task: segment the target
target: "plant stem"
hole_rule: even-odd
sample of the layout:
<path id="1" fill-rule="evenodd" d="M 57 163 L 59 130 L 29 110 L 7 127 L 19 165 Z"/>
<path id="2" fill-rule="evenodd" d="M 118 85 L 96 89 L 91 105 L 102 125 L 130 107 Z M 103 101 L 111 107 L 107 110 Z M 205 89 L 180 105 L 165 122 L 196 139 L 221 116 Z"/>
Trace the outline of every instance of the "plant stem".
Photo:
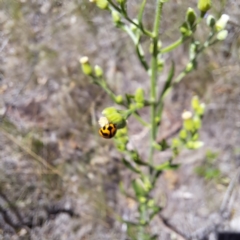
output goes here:
<path id="1" fill-rule="evenodd" d="M 110 0 L 108 0 L 108 2 L 112 7 L 114 9 L 120 13 L 121 14 L 122 14 L 125 19 L 130 23 L 134 25 L 139 29 L 147 36 L 152 37 L 152 33 L 147 30 L 148 29 L 143 28 L 143 26 L 133 21 L 128 15 L 125 9 L 121 8 L 120 8 Z"/>
<path id="2" fill-rule="evenodd" d="M 186 71 L 182 71 L 176 78 L 174 81 L 174 84 L 179 83 L 186 75 L 187 74 Z"/>
<path id="3" fill-rule="evenodd" d="M 144 28 L 143 25 L 142 20 L 143 14 L 147 0 L 143 0 L 141 4 L 141 5 L 138 16 L 138 20 L 139 26 L 143 33 L 150 37 L 153 37 L 153 34 Z"/>
<path id="4" fill-rule="evenodd" d="M 150 70 L 149 69 L 148 65 L 145 59 L 144 52 L 140 43 L 139 42 L 139 37 L 136 36 L 128 26 L 124 25 L 122 25 L 121 28 L 128 33 L 128 34 L 133 41 L 133 42 L 135 46 L 137 55 L 140 61 L 140 62 L 146 71 Z"/>
<path id="5" fill-rule="evenodd" d="M 157 72 L 158 71 L 157 66 L 158 46 L 158 38 L 160 22 L 163 4 L 164 3 L 160 0 L 156 0 L 156 11 L 154 23 L 153 34 L 154 37 L 152 38 L 153 44 L 153 49 L 151 63 L 151 82 L 150 99 L 153 103 L 151 106 L 151 127 L 150 142 L 151 146 L 150 147 L 149 164 L 153 164 L 154 147 L 153 146 L 154 143 L 156 138 L 156 104 L 153 102 L 156 102 L 156 83 L 158 75 Z"/>
<path id="6" fill-rule="evenodd" d="M 137 120 L 145 127 L 149 127 L 149 124 L 142 119 L 140 115 L 136 112 L 134 112 L 133 115 L 136 119 Z"/>
<path id="7" fill-rule="evenodd" d="M 146 0 L 143 0 L 141 4 L 138 16 L 138 20 L 140 24 L 142 21 L 143 14 L 146 3 Z"/>
<path id="8" fill-rule="evenodd" d="M 99 79 L 101 80 L 94 82 L 101 87 L 111 98 L 114 102 L 115 100 L 115 95 L 112 91 L 108 86 L 106 81 L 103 79 Z"/>
<path id="9" fill-rule="evenodd" d="M 186 38 L 180 37 L 182 38 L 180 38 L 176 41 L 170 45 L 166 47 L 161 50 L 161 53 L 166 53 L 171 51 L 181 45 Z"/>

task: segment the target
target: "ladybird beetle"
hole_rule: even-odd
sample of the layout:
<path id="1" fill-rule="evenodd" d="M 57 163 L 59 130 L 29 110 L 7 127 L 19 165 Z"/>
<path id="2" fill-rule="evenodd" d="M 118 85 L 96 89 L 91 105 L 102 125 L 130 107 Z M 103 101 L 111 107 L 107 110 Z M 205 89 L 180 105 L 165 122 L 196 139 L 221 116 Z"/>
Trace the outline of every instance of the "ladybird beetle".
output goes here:
<path id="1" fill-rule="evenodd" d="M 115 125 L 111 123 L 107 124 L 99 129 L 99 133 L 101 137 L 102 136 L 104 138 L 109 139 L 115 136 L 115 135 L 117 131 L 117 129 Z"/>

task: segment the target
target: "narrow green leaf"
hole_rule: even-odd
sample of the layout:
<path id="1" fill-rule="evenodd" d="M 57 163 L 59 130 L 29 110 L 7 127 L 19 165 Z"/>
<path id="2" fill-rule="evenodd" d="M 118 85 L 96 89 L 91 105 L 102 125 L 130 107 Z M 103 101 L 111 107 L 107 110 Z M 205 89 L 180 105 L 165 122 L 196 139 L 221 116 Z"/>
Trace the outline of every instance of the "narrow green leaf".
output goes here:
<path id="1" fill-rule="evenodd" d="M 125 159 L 123 157 L 122 161 L 125 166 L 132 171 L 136 173 L 140 173 L 141 171 L 136 168 L 129 162 Z"/>
<path id="2" fill-rule="evenodd" d="M 147 192 L 146 191 L 144 188 L 143 183 L 142 184 L 140 179 L 134 179 L 132 182 L 132 186 L 138 199 L 143 196 L 145 196 Z"/>
<path id="3" fill-rule="evenodd" d="M 155 172 L 152 182 L 152 185 L 155 186 L 156 181 L 163 172 L 162 170 L 159 170 Z"/>
<path id="4" fill-rule="evenodd" d="M 155 169 L 155 170 L 159 171 L 168 170 L 176 169 L 181 165 L 179 164 L 172 164 L 168 161 L 164 163 L 154 167 Z"/>
<path id="5" fill-rule="evenodd" d="M 140 25 L 142 25 L 142 21 L 143 13 L 145 8 L 146 2 L 146 0 L 143 0 L 141 4 L 140 9 L 138 15 L 138 21 Z"/>
<path id="6" fill-rule="evenodd" d="M 149 217 L 149 221 L 150 221 L 155 217 L 153 216 L 157 216 L 155 215 L 157 214 L 163 209 L 159 206 L 155 206 L 153 209 L 153 211 L 150 215 Z"/>
<path id="7" fill-rule="evenodd" d="M 135 92 L 135 96 L 134 97 L 136 102 L 139 103 L 144 103 L 144 90 L 141 88 L 137 88 Z"/>
<path id="8" fill-rule="evenodd" d="M 125 224 L 133 226 L 138 226 L 139 224 L 138 223 L 125 220 L 120 221 L 123 223 L 127 223 Z"/>
<path id="9" fill-rule="evenodd" d="M 193 150 L 201 148 L 204 144 L 202 141 L 188 141 L 186 145 L 187 148 L 190 149 L 195 149 Z"/>
<path id="10" fill-rule="evenodd" d="M 143 161 L 138 159 L 137 159 L 133 161 L 135 162 L 135 163 L 139 165 L 146 166 L 150 166 L 149 163 Z"/>
<path id="11" fill-rule="evenodd" d="M 175 64 L 172 60 L 172 63 L 171 68 L 168 74 L 168 77 L 166 81 L 160 96 L 161 100 L 162 99 L 167 91 L 171 86 L 172 81 L 174 76 L 175 70 Z"/>

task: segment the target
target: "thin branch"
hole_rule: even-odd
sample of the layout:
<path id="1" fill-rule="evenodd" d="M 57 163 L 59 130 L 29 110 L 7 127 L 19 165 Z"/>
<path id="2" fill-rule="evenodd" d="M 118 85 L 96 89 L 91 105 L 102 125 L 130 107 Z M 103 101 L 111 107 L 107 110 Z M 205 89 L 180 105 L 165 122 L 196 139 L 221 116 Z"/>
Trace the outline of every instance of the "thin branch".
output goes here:
<path id="1" fill-rule="evenodd" d="M 186 234 L 182 232 L 170 223 L 168 219 L 164 218 L 163 216 L 159 214 L 159 216 L 163 223 L 173 231 L 185 239 L 190 239 L 188 240 L 195 239 L 202 240 L 206 238 L 210 233 L 215 232 L 216 232 L 218 228 L 222 225 L 224 221 L 228 218 L 229 214 L 225 214 L 231 207 L 229 206 L 230 200 L 232 197 L 233 191 L 240 177 L 240 167 L 237 171 L 237 172 L 233 178 L 232 179 L 228 187 L 224 197 L 220 208 L 218 214 L 217 212 L 218 219 L 205 226 L 198 229 L 190 235 L 186 235 Z"/>
<path id="2" fill-rule="evenodd" d="M 19 147 L 25 152 L 30 155 L 33 159 L 42 164 L 43 166 L 52 171 L 52 173 L 56 174 L 61 177 L 62 177 L 61 173 L 53 166 L 51 165 L 44 159 L 32 151 L 32 150 L 25 146 L 20 142 L 13 136 L 5 131 L 4 129 L 0 127 L 0 130 L 3 135 L 10 140 Z"/>

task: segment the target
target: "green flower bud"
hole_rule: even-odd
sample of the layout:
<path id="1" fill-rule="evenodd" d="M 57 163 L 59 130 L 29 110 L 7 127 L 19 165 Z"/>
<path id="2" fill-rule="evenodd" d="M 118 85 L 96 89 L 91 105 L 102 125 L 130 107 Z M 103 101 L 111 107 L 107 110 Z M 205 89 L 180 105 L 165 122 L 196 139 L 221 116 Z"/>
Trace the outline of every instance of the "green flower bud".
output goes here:
<path id="1" fill-rule="evenodd" d="M 214 27 L 216 22 L 215 18 L 211 15 L 208 15 L 207 19 L 206 20 L 207 25 L 212 28 Z"/>
<path id="2" fill-rule="evenodd" d="M 140 196 L 142 197 L 138 197 L 140 198 L 138 199 L 140 203 L 146 203 L 147 200 L 146 197 Z"/>
<path id="3" fill-rule="evenodd" d="M 123 4 L 127 1 L 125 0 L 118 0 L 116 1 L 120 4 Z"/>
<path id="4" fill-rule="evenodd" d="M 194 96 L 192 99 L 191 104 L 192 107 L 195 112 L 198 108 L 199 108 L 200 104 L 198 96 Z"/>
<path id="5" fill-rule="evenodd" d="M 107 9 L 108 7 L 108 1 L 106 0 L 95 0 L 97 6 L 101 9 Z"/>
<path id="6" fill-rule="evenodd" d="M 187 37 L 191 35 L 192 33 L 192 32 L 189 28 L 187 23 L 185 21 L 180 28 L 180 31 L 183 36 Z"/>
<path id="7" fill-rule="evenodd" d="M 226 26 L 229 19 L 229 16 L 225 14 L 224 13 L 216 23 L 215 26 L 216 31 L 219 32 L 224 29 L 225 29 Z"/>
<path id="8" fill-rule="evenodd" d="M 182 129 L 179 134 L 179 137 L 184 140 L 188 139 L 187 138 L 187 131 L 184 129 Z"/>
<path id="9" fill-rule="evenodd" d="M 80 57 L 79 61 L 81 65 L 83 73 L 86 75 L 91 75 L 92 73 L 92 68 L 90 64 L 89 65 L 89 61 L 88 57 L 85 56 L 81 58 Z"/>
<path id="10" fill-rule="evenodd" d="M 161 119 L 159 116 L 156 116 L 155 119 L 155 123 L 158 124 L 159 124 L 159 123 Z"/>
<path id="11" fill-rule="evenodd" d="M 193 119 L 194 128 L 197 130 L 199 130 L 201 127 L 201 119 L 197 116 L 196 115 Z"/>
<path id="12" fill-rule="evenodd" d="M 129 142 L 129 138 L 127 134 L 127 127 L 123 127 L 125 128 L 118 129 L 117 134 L 116 132 L 115 138 L 114 140 L 118 143 L 124 144 L 125 145 Z"/>
<path id="13" fill-rule="evenodd" d="M 120 141 L 126 146 L 129 141 L 129 140 L 128 136 L 124 136 L 124 137 L 119 138 L 119 142 Z M 121 129 L 120 128 L 120 130 L 121 130 Z"/>
<path id="14" fill-rule="evenodd" d="M 102 112 L 102 114 L 106 117 L 108 116 L 106 115 L 112 114 L 117 112 L 117 109 L 114 107 L 107 107 L 109 108 L 105 108 Z"/>
<path id="15" fill-rule="evenodd" d="M 126 125 L 126 121 L 123 116 L 124 115 L 120 114 L 118 110 L 117 111 L 114 107 L 111 107 L 104 109 L 102 113 L 108 120 L 110 124 L 111 123 L 115 125 L 116 125 L 117 129 L 120 129 L 125 127 Z"/>
<path id="16" fill-rule="evenodd" d="M 126 125 L 126 121 L 121 114 L 117 113 L 113 113 L 115 114 L 111 114 L 107 116 L 106 117 L 108 118 L 109 122 L 114 123 L 112 124 L 116 125 L 117 129 L 120 129 L 125 127 Z"/>
<path id="17" fill-rule="evenodd" d="M 120 137 L 118 138 L 122 137 L 121 138 L 127 135 L 127 127 L 126 127 L 119 129 L 116 134 L 116 137 Z"/>
<path id="18" fill-rule="evenodd" d="M 148 199 L 147 206 L 151 208 L 154 207 L 155 204 L 154 199 L 150 199 L 149 201 Z"/>
<path id="19" fill-rule="evenodd" d="M 193 131 L 194 130 L 194 126 L 193 119 L 186 119 L 186 121 L 185 119 L 183 123 L 184 129 L 185 129 L 189 131 Z"/>
<path id="20" fill-rule="evenodd" d="M 172 141 L 172 148 L 176 148 L 180 146 L 181 144 L 182 143 L 178 140 L 180 139 L 174 138 Z"/>
<path id="21" fill-rule="evenodd" d="M 194 64 L 191 62 L 189 62 L 186 67 L 185 70 L 187 72 L 191 72 L 194 68 Z"/>
<path id="22" fill-rule="evenodd" d="M 205 110 L 205 106 L 206 107 L 204 103 L 201 103 L 197 110 L 196 111 L 197 115 L 201 116 L 199 117 L 203 116 Z"/>
<path id="23" fill-rule="evenodd" d="M 144 103 L 144 90 L 142 88 L 138 88 L 135 92 L 135 96 L 134 97 L 136 102 L 139 103 Z"/>
<path id="24" fill-rule="evenodd" d="M 194 143 L 193 141 L 189 141 L 188 143 L 187 141 L 186 147 L 189 149 L 193 149 Z"/>
<path id="25" fill-rule="evenodd" d="M 162 146 L 155 142 L 153 143 L 153 147 L 157 150 L 161 151 L 162 150 Z"/>
<path id="26" fill-rule="evenodd" d="M 122 95 L 119 95 L 115 97 L 115 102 L 119 104 L 122 104 L 123 103 L 123 99 Z"/>
<path id="27" fill-rule="evenodd" d="M 186 146 L 190 149 L 198 149 L 200 148 L 205 144 L 201 141 L 193 141 L 195 142 L 191 141 L 189 142 L 188 142 Z"/>
<path id="28" fill-rule="evenodd" d="M 144 103 L 136 103 L 135 107 L 138 109 L 140 109 L 144 107 Z"/>
<path id="29" fill-rule="evenodd" d="M 196 133 L 192 136 L 192 140 L 195 141 L 199 139 L 199 135 L 200 134 Z"/>
<path id="30" fill-rule="evenodd" d="M 201 16 L 203 17 L 207 11 L 211 8 L 211 0 L 198 0 L 198 8 L 201 12 Z"/>
<path id="31" fill-rule="evenodd" d="M 102 77 L 103 75 L 103 71 L 101 67 L 97 65 L 94 67 L 94 69 L 96 77 Z"/>
<path id="32" fill-rule="evenodd" d="M 112 12 L 112 16 L 113 22 L 117 25 L 119 22 L 120 24 L 121 19 L 120 15 L 117 11 L 113 10 Z"/>
<path id="33" fill-rule="evenodd" d="M 132 103 L 129 105 L 129 109 L 132 110 L 136 108 L 135 106 L 136 105 Z"/>
<path id="34" fill-rule="evenodd" d="M 220 31 L 217 35 L 217 39 L 220 41 L 222 41 L 226 39 L 228 34 L 228 31 L 227 30 L 224 30 Z"/>
<path id="35" fill-rule="evenodd" d="M 127 149 L 126 148 L 125 144 L 121 143 L 119 144 L 117 144 L 116 147 L 118 150 L 118 151 L 123 152 Z"/>
<path id="36" fill-rule="evenodd" d="M 186 21 L 188 22 L 189 26 L 193 27 L 194 23 L 195 24 L 197 17 L 193 9 L 192 8 L 188 8 L 186 15 Z"/>

